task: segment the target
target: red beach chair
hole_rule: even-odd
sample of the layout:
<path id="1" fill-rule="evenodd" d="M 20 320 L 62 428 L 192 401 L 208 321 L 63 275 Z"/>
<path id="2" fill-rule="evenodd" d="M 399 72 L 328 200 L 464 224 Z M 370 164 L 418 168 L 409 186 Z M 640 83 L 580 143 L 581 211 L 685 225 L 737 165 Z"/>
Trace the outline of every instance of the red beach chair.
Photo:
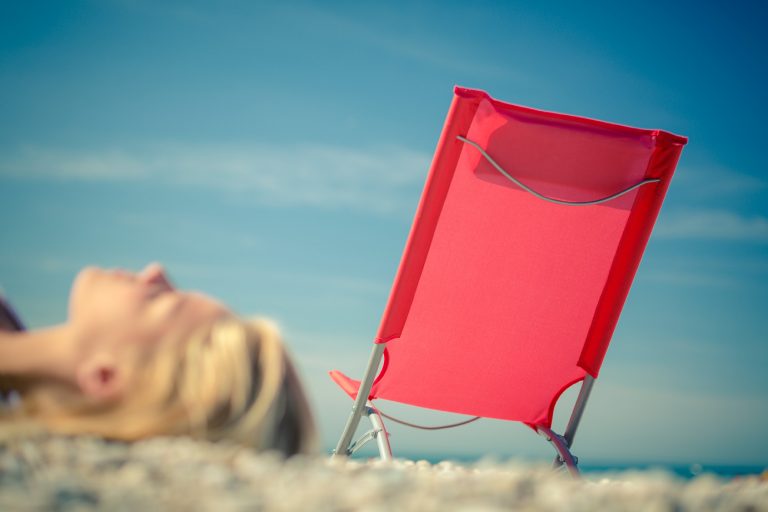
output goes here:
<path id="1" fill-rule="evenodd" d="M 365 440 L 377 439 L 382 458 L 392 457 L 387 435 L 373 401 L 379 398 L 441 411 L 523 422 L 550 441 L 557 452 L 556 465 L 565 464 L 574 475 L 578 472 L 570 447 L 676 165 L 687 139 L 664 131 L 640 129 L 574 116 L 536 110 L 498 101 L 482 91 L 457 87 L 435 154 L 416 215 L 362 382 L 332 370 L 331 378 L 356 401 L 334 454 L 349 455 Z M 551 430 L 554 405 L 567 387 L 582 382 L 569 424 L 562 437 Z M 364 412 L 374 425 L 356 444 L 350 444 Z"/>

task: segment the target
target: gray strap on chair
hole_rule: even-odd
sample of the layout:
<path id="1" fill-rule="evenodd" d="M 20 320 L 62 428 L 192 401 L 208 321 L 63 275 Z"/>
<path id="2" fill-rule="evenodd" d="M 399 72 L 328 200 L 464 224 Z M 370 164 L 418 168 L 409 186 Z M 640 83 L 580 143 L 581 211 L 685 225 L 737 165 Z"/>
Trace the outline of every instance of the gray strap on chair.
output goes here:
<path id="1" fill-rule="evenodd" d="M 481 419 L 481 417 L 477 416 L 470 418 L 466 420 L 451 424 L 435 426 L 424 426 L 408 422 L 398 419 L 386 414 L 377 408 L 377 412 L 382 416 L 396 423 L 413 428 L 424 430 L 439 430 L 453 428 L 465 425 Z"/>
<path id="2" fill-rule="evenodd" d="M 661 180 L 657 178 L 648 178 L 621 191 L 599 199 L 588 201 L 566 201 L 553 198 L 544 195 L 530 188 L 512 176 L 506 171 L 477 143 L 462 136 L 457 136 L 457 139 L 477 149 L 488 162 L 499 172 L 522 189 L 540 199 L 560 205 L 573 206 L 584 206 L 595 205 L 607 202 L 619 197 L 647 184 L 660 182 Z"/>

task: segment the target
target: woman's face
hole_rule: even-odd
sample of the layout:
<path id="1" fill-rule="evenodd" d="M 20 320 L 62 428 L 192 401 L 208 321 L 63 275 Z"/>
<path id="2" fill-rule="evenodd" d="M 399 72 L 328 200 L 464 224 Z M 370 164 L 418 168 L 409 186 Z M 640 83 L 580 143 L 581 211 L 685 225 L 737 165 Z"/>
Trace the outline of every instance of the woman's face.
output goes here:
<path id="1" fill-rule="evenodd" d="M 69 316 L 71 324 L 79 334 L 98 343 L 116 346 L 125 343 L 141 346 L 150 345 L 164 339 L 182 340 L 198 328 L 209 325 L 217 319 L 230 313 L 225 307 L 215 300 L 202 294 L 177 290 L 171 283 L 161 265 L 152 263 L 137 274 L 123 270 L 108 270 L 92 267 L 85 268 L 76 277 L 71 291 Z"/>

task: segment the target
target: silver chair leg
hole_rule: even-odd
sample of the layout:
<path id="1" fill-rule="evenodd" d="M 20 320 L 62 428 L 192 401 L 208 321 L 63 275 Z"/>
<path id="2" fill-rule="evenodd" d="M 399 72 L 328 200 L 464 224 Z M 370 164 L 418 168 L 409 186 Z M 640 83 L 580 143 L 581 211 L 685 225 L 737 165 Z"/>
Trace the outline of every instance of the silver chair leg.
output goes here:
<path id="1" fill-rule="evenodd" d="M 536 431 L 550 442 L 557 453 L 558 457 L 554 464 L 554 468 L 564 464 L 573 477 L 580 477 L 580 472 L 577 466 L 578 460 L 571 452 L 564 438 L 553 431 L 549 428 L 539 426 Z"/>
<path id="2" fill-rule="evenodd" d="M 369 400 L 366 404 L 366 415 L 371 423 L 372 428 L 366 432 L 351 444 L 346 451 L 345 455 L 352 455 L 372 440 L 376 440 L 381 460 L 387 461 L 392 460 L 392 456 L 391 447 L 388 440 L 389 435 L 383 423 L 382 417 Z"/>
<path id="3" fill-rule="evenodd" d="M 366 403 L 382 357 L 386 346 L 385 344 L 375 344 L 372 351 L 365 374 L 345 427 L 334 451 L 332 456 L 346 456 L 350 454 L 350 446 L 354 435 L 358 427 L 360 419 L 366 408 Z"/>
<path id="4" fill-rule="evenodd" d="M 367 414 L 373 428 L 374 434 L 378 447 L 381 459 L 386 461 L 393 459 L 391 447 L 389 440 L 389 434 L 385 427 L 382 419 L 378 411 L 374 407 L 370 400 L 367 404 Z"/>
<path id="5" fill-rule="evenodd" d="M 595 380 L 592 376 L 586 375 L 581 387 L 565 432 L 562 437 L 550 429 L 538 426 L 537 431 L 547 439 L 552 444 L 558 454 L 553 462 L 553 468 L 557 469 L 563 465 L 575 476 L 579 476 L 578 463 L 578 458 L 574 456 L 570 450 L 573 444 L 578 427 L 584 410 L 594 384 Z"/>

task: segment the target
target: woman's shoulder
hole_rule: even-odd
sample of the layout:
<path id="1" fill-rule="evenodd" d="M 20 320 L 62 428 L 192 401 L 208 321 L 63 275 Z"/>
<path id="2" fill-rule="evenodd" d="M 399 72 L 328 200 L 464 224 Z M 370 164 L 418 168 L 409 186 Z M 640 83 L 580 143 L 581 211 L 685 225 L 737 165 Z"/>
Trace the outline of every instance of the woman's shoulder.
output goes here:
<path id="1" fill-rule="evenodd" d="M 21 331 L 25 330 L 24 326 L 19 317 L 6 298 L 0 289 L 0 330 L 11 331 Z"/>

